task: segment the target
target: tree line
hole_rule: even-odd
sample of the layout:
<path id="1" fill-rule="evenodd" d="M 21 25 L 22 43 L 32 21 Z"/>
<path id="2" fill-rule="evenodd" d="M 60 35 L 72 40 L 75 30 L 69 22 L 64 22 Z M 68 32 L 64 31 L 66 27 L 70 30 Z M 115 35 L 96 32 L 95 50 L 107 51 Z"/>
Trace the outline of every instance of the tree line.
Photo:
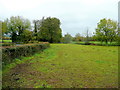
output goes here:
<path id="1" fill-rule="evenodd" d="M 31 22 L 27 19 L 22 18 L 24 17 L 16 16 L 17 17 L 12 16 L 12 17 L 9 18 L 11 19 L 7 19 L 2 22 L 1 20 L 2 26 L 1 24 L 2 33 L 2 37 L 0 38 L 4 37 L 5 34 L 10 34 L 10 35 L 12 42 L 17 43 L 17 42 L 21 43 L 19 42 L 28 43 L 30 41 L 41 41 L 53 43 L 53 42 L 56 43 L 60 42 L 61 40 L 62 35 L 62 31 L 60 27 L 60 23 L 61 24 L 59 19 L 52 17 L 54 18 L 49 17 L 45 19 L 44 17 L 40 20 L 33 20 L 34 28 L 35 29 L 31 30 L 32 29 Z"/>
<path id="2" fill-rule="evenodd" d="M 72 37 L 68 32 L 64 37 L 64 38 L 66 42 L 75 41 L 80 42 L 78 41 L 83 41 L 87 43 L 89 43 L 89 41 L 100 41 L 101 43 L 105 42 L 107 45 L 109 41 L 110 43 L 114 42 L 117 42 L 120 46 L 120 28 L 118 28 L 118 24 L 117 21 L 116 21 L 109 19 L 103 18 L 105 19 L 101 19 L 99 22 L 98 24 L 97 22 L 97 28 L 96 28 L 93 36 L 90 36 L 88 32 L 88 29 L 84 38 L 82 35 L 81 37 L 80 33 L 78 33 L 74 36 L 76 37 Z"/>
<path id="3" fill-rule="evenodd" d="M 43 17 L 42 19 L 38 20 L 33 20 L 33 24 L 34 26 L 32 31 L 32 29 L 31 22 L 29 20 L 19 16 L 13 16 L 9 18 L 11 19 L 7 19 L 3 21 L 0 21 L 0 27 L 2 30 L 2 37 L 0 38 L 3 38 L 5 34 L 10 34 L 10 35 L 12 42 L 16 43 L 19 42 L 28 43 L 30 41 L 40 41 L 54 43 L 61 43 L 59 42 L 70 43 L 72 41 L 81 41 L 83 40 L 87 42 L 90 40 L 98 41 L 102 42 L 106 42 L 106 43 L 116 41 L 114 42 L 120 41 L 120 36 L 119 38 L 120 33 L 120 29 L 118 27 L 118 23 L 115 21 L 110 19 L 106 19 L 106 18 L 100 20 L 98 24 L 97 22 L 97 28 L 96 28 L 93 36 L 89 37 L 88 32 L 86 33 L 86 37 L 81 36 L 80 33 L 78 33 L 73 37 L 68 33 L 63 36 L 62 35 L 62 29 L 60 27 L 61 23 L 59 19 L 54 17 L 49 17 L 45 18 Z"/>

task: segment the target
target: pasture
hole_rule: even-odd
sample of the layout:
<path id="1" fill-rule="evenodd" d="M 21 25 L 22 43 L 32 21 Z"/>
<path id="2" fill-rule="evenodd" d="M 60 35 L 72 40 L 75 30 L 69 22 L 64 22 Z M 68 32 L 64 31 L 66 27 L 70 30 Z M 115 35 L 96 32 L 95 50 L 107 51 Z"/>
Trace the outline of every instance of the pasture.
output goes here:
<path id="1" fill-rule="evenodd" d="M 11 43 L 12 41 L 13 40 L 0 40 L 1 44 L 2 42 L 3 41 L 5 43 Z"/>
<path id="2" fill-rule="evenodd" d="M 50 48 L 49 48 L 45 50 L 41 53 L 37 53 L 30 57 L 24 57 L 21 59 L 16 59 L 16 61 L 5 67 L 7 68 L 3 70 L 3 87 L 10 87 L 17 88 L 15 87 L 28 88 L 117 88 L 118 86 L 118 47 L 116 46 L 101 46 L 87 45 L 67 44 L 51 44 Z"/>

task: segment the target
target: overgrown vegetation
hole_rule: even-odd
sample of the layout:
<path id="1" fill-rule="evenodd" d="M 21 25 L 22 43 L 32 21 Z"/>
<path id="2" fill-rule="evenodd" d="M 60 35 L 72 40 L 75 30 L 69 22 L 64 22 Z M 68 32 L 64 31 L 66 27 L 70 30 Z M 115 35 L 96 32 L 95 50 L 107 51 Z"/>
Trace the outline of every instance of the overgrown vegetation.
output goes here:
<path id="1" fill-rule="evenodd" d="M 2 50 L 2 58 L 3 68 L 6 64 L 10 64 L 15 58 L 19 58 L 23 56 L 26 56 L 24 57 L 32 55 L 37 52 L 43 51 L 45 49 L 49 47 L 49 43 L 38 43 L 40 44 L 36 43 L 38 44 L 29 44 L 17 46 L 9 47 L 3 47 Z"/>

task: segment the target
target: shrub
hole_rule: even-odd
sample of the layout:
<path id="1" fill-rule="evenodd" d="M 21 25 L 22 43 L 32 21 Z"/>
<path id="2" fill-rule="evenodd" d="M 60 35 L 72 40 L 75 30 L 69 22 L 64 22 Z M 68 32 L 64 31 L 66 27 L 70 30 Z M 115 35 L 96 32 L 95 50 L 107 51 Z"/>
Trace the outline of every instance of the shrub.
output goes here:
<path id="1" fill-rule="evenodd" d="M 16 59 L 14 58 L 20 58 L 22 56 L 28 56 L 32 55 L 37 52 L 41 52 L 42 51 L 50 46 L 49 43 L 42 43 L 38 44 L 27 44 L 19 46 L 9 47 L 2 47 L 2 60 L 3 66 L 10 63 L 14 60 Z"/>

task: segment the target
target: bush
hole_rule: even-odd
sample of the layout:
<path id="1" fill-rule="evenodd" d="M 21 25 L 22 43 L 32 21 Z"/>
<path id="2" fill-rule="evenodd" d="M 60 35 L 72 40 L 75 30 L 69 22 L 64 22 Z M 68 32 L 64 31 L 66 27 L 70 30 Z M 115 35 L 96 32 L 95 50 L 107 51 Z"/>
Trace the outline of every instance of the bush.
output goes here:
<path id="1" fill-rule="evenodd" d="M 10 63 L 16 58 L 20 58 L 22 56 L 29 56 L 34 54 L 34 53 L 42 51 L 50 46 L 49 43 L 41 43 L 39 44 L 29 44 L 18 46 L 11 47 L 5 48 L 3 46 L 2 51 L 2 62 L 3 66 Z"/>

